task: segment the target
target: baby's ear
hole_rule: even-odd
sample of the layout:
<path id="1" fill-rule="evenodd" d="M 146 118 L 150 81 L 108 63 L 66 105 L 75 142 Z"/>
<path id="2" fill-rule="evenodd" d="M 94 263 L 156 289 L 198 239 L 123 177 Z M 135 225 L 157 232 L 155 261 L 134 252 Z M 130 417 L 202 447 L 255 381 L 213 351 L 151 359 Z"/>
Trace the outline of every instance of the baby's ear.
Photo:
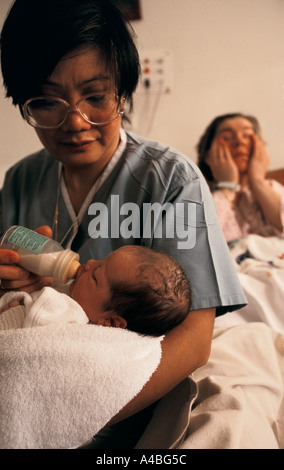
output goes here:
<path id="1" fill-rule="evenodd" d="M 105 317 L 99 319 L 97 322 L 98 325 L 109 326 L 109 327 L 120 328 L 125 329 L 127 326 L 127 321 L 121 316 L 113 312 L 109 312 L 105 314 Z"/>

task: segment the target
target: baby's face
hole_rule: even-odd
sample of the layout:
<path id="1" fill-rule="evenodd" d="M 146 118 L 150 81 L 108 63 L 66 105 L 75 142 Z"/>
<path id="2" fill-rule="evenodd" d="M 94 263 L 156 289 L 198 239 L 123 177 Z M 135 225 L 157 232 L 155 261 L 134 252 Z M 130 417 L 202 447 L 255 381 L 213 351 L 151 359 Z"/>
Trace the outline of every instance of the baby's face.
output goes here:
<path id="1" fill-rule="evenodd" d="M 104 260 L 89 260 L 86 265 L 80 266 L 77 272 L 76 277 L 70 288 L 71 292 L 71 297 L 80 304 L 88 317 L 93 323 L 97 323 L 104 318 L 107 313 L 105 309 L 106 304 L 110 301 L 112 289 L 112 287 L 118 280 L 124 283 L 128 283 L 134 278 L 136 271 L 133 256 L 131 252 L 131 248 L 126 247 L 122 247 L 110 254 Z"/>

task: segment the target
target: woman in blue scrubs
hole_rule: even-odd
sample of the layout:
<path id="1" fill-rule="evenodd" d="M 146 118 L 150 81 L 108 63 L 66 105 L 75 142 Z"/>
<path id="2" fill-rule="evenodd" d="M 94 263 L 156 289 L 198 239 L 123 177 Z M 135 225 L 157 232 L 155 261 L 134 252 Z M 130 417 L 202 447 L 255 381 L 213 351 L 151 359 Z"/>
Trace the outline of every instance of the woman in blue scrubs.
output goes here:
<path id="1" fill-rule="evenodd" d="M 225 240 L 219 225 L 211 195 L 200 171 L 190 159 L 171 148 L 145 139 L 123 129 L 123 116 L 132 103 L 132 97 L 139 79 L 139 61 L 130 26 L 126 24 L 117 8 L 107 0 L 16 0 L 4 24 L 1 37 L 1 64 L 6 91 L 27 121 L 35 130 L 43 146 L 42 150 L 21 160 L 7 172 L 1 194 L 1 234 L 12 225 L 23 225 L 51 236 L 80 254 L 80 261 L 85 264 L 90 258 L 101 259 L 118 247 L 128 244 L 139 244 L 166 251 L 181 263 L 192 284 L 193 303 L 187 319 L 165 337 L 162 347 L 163 355 L 158 369 L 140 393 L 113 421 L 120 421 L 152 404 L 208 360 L 215 315 L 241 308 L 246 302 L 231 261 Z M 0 275 L 3 293 L 10 289 L 30 292 L 52 283 L 52 279 L 36 277 L 17 266 L 18 254 L 0 249 Z"/>

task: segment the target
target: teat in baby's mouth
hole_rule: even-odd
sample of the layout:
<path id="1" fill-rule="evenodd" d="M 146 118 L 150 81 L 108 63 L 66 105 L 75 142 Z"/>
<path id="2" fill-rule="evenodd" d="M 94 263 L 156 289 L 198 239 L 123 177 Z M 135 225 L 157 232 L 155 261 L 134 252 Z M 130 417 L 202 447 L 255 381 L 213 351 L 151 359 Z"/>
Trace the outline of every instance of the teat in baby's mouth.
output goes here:
<path id="1" fill-rule="evenodd" d="M 70 279 L 74 279 L 76 275 L 78 268 L 79 270 L 80 265 L 79 261 L 75 260 L 71 263 L 71 264 L 68 270 L 67 278 Z"/>

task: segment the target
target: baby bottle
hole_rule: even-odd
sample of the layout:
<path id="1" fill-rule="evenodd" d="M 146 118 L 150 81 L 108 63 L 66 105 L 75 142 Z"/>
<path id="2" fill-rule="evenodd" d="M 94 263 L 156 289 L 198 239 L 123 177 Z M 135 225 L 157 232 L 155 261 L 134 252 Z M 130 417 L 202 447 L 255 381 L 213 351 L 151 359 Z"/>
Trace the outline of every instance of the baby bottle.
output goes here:
<path id="1" fill-rule="evenodd" d="M 19 265 L 29 271 L 40 276 L 51 276 L 57 281 L 64 283 L 75 277 L 78 267 L 80 266 L 78 254 L 69 249 L 65 249 L 57 242 L 51 239 L 22 226 L 12 226 L 5 232 L 0 241 L 0 248 L 9 249 L 17 252 L 20 256 Z"/>

